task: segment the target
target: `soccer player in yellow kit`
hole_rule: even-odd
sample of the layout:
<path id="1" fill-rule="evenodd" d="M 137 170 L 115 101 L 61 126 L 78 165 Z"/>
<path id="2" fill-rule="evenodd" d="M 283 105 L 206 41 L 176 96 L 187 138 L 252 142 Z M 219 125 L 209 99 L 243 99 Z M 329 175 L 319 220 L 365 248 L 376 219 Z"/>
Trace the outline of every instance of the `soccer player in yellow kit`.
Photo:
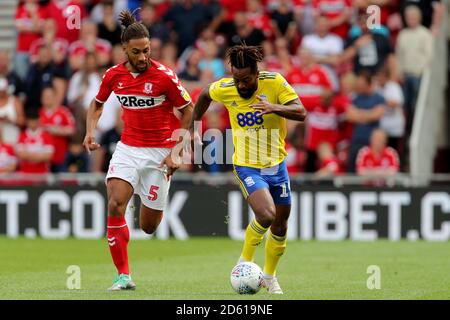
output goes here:
<path id="1" fill-rule="evenodd" d="M 264 284 L 269 293 L 278 294 L 283 293 L 276 277 L 276 267 L 286 247 L 287 223 L 291 207 L 290 185 L 285 160 L 287 153 L 285 149 L 286 119 L 302 121 L 306 118 L 306 112 L 295 91 L 279 73 L 273 72 L 259 71 L 257 64 L 263 57 L 260 48 L 241 44 L 228 49 L 227 56 L 231 65 L 232 78 L 223 78 L 211 84 L 202 91 L 194 108 L 191 129 L 194 130 L 194 121 L 199 121 L 212 101 L 223 103 L 228 111 L 233 135 L 234 153 L 233 157 L 234 171 L 244 196 L 255 213 L 255 219 L 250 222 L 246 230 L 243 248 L 238 262 L 253 260 L 255 251 L 267 231 L 269 232 L 265 245 Z"/>

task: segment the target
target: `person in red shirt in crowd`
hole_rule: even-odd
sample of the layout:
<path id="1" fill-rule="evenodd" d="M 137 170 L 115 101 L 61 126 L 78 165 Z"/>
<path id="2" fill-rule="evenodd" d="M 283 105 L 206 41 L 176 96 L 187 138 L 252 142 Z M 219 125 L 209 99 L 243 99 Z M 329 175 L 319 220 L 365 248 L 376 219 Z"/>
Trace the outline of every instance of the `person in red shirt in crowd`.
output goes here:
<path id="1" fill-rule="evenodd" d="M 326 142 L 323 142 L 318 145 L 317 151 L 320 164 L 319 165 L 319 170 L 315 172 L 315 176 L 319 178 L 334 176 L 342 172 L 337 158 L 333 152 L 333 148 L 331 144 Z"/>
<path id="2" fill-rule="evenodd" d="M 312 172 L 316 171 L 316 159 L 317 161 L 316 149 L 318 142 L 313 127 L 318 128 L 323 128 L 321 114 L 325 110 L 333 115 L 331 117 L 336 118 L 338 113 L 341 113 L 340 108 L 334 108 L 330 109 L 326 106 L 322 105 L 325 98 L 330 97 L 332 93 L 331 89 L 332 85 L 323 67 L 315 63 L 311 51 L 300 47 L 298 53 L 300 60 L 300 67 L 293 68 L 290 73 L 286 76 L 286 80 L 290 83 L 299 96 L 309 115 L 305 122 L 306 132 L 306 141 L 305 145 L 308 154 L 305 172 Z M 331 126 L 332 130 L 335 130 L 336 120 L 325 129 Z M 313 115 L 317 112 L 317 116 Z"/>
<path id="3" fill-rule="evenodd" d="M 69 61 L 71 69 L 75 71 L 79 70 L 83 67 L 84 59 L 88 52 L 95 52 L 97 60 L 99 66 L 105 66 L 109 64 L 111 57 L 112 48 L 111 44 L 107 41 L 103 39 L 98 38 L 98 28 L 96 24 L 92 22 L 84 21 L 80 33 L 80 40 L 73 42 L 69 47 Z"/>
<path id="4" fill-rule="evenodd" d="M 20 3 L 17 9 L 15 19 L 15 26 L 18 33 L 17 36 L 17 43 L 16 52 L 14 56 L 14 69 L 22 80 L 24 80 L 27 74 L 28 68 L 30 63 L 29 58 L 29 50 L 32 42 L 40 38 L 41 30 L 46 16 L 46 12 L 45 8 L 39 5 L 38 0 L 27 0 Z"/>
<path id="5" fill-rule="evenodd" d="M 300 66 L 293 67 L 290 72 L 286 75 L 286 79 L 292 86 L 300 98 L 307 111 L 312 110 L 315 106 L 320 105 L 322 97 L 330 95 L 332 86 L 326 72 L 323 67 L 315 63 L 313 56 L 310 50 L 302 48 L 299 48 L 297 55 L 300 61 Z"/>
<path id="6" fill-rule="evenodd" d="M 51 164 L 51 171 L 56 173 L 62 171 L 66 153 L 68 149 L 69 141 L 69 137 L 75 133 L 75 121 L 70 111 L 65 106 L 58 106 L 55 96 L 55 92 L 53 87 L 48 87 L 43 90 L 41 99 L 42 107 L 39 112 L 41 128 L 52 136 L 52 144 L 54 148 L 54 152 Z"/>
<path id="7" fill-rule="evenodd" d="M 346 114 L 339 118 L 338 140 L 336 146 L 336 154 L 340 164 L 343 167 L 345 167 L 349 157 L 349 153 L 351 138 L 352 138 L 353 126 L 352 122 L 348 121 Z M 347 73 L 342 75 L 340 79 L 340 91 L 334 98 L 339 104 L 345 106 L 345 111 L 350 107 L 352 102 L 351 98 L 354 91 L 355 83 L 356 79 L 354 73 Z"/>
<path id="8" fill-rule="evenodd" d="M 84 5 L 87 0 L 50 0 L 46 7 L 47 17 L 54 19 L 57 27 L 56 37 L 66 39 L 69 43 L 69 44 L 79 39 L 80 29 L 83 23 L 83 20 L 87 15 Z"/>
<path id="9" fill-rule="evenodd" d="M 262 30 L 265 36 L 269 39 L 271 39 L 273 35 L 273 31 L 272 22 L 269 16 L 265 11 L 263 4 L 258 0 L 246 0 L 247 8 L 247 18 L 250 23 L 254 28 Z"/>
<path id="10" fill-rule="evenodd" d="M 316 15 L 322 15 L 326 16 L 329 20 L 331 28 L 330 32 L 335 34 L 339 36 L 343 39 L 346 39 L 350 28 L 350 24 L 349 23 L 352 12 L 352 0 L 312 0 L 312 3 L 315 10 Z"/>
<path id="11" fill-rule="evenodd" d="M 11 144 L 4 143 L 2 135 L 2 126 L 0 123 L 0 174 L 4 174 L 14 172 L 17 166 L 17 158 L 15 154 L 14 148 Z"/>
<path id="12" fill-rule="evenodd" d="M 397 174 L 400 166 L 398 153 L 392 148 L 387 146 L 387 134 L 381 129 L 374 129 L 370 139 L 370 146 L 363 147 L 358 153 L 356 163 L 358 175 L 365 176 L 385 178 Z"/>
<path id="13" fill-rule="evenodd" d="M 39 124 L 39 118 L 38 113 L 34 110 L 30 110 L 26 117 L 26 128 L 19 137 L 18 143 L 16 147 L 16 153 L 19 159 L 19 170 L 21 173 L 40 174 L 48 173 L 50 168 L 51 160 L 53 156 L 54 150 L 52 143 L 52 139 L 51 135 L 42 129 Z"/>
<path id="14" fill-rule="evenodd" d="M 348 105 L 344 100 L 337 96 L 338 97 L 324 97 L 321 103 L 309 111 L 307 123 L 306 121 L 305 145 L 308 152 L 308 159 L 306 167 L 306 172 L 314 172 L 317 168 L 317 162 L 318 148 L 321 143 L 325 142 L 329 144 L 334 151 L 336 148 L 339 137 L 339 125 L 346 113 Z"/>
<path id="15" fill-rule="evenodd" d="M 36 63 L 38 59 L 38 52 L 41 47 L 46 46 L 50 46 L 53 50 L 53 60 L 57 65 L 63 64 L 67 55 L 69 44 L 66 39 L 56 37 L 56 25 L 54 19 L 46 19 L 43 25 L 42 30 L 42 37 L 35 40 L 31 43 L 29 53 L 31 62 Z"/>

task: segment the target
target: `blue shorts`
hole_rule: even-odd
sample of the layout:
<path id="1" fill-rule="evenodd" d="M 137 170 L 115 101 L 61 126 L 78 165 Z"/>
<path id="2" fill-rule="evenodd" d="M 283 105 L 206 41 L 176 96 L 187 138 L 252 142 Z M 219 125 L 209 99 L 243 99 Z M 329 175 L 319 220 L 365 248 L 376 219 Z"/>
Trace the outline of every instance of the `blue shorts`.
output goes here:
<path id="1" fill-rule="evenodd" d="M 285 205 L 291 204 L 291 194 L 289 177 L 285 161 L 273 167 L 261 169 L 244 166 L 234 166 L 234 173 L 239 183 L 242 193 L 246 199 L 250 194 L 259 189 L 265 188 L 268 189 L 276 205 L 280 204 Z"/>

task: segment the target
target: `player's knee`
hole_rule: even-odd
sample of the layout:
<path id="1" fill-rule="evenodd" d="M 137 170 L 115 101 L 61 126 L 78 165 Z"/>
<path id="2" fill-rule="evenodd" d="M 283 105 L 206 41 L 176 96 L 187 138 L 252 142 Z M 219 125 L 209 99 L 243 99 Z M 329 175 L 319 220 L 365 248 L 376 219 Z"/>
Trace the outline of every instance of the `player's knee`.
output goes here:
<path id="1" fill-rule="evenodd" d="M 121 202 L 111 198 L 111 199 L 108 200 L 108 211 L 109 215 L 114 216 L 120 216 L 125 214 L 126 205 L 122 203 Z"/>
<path id="2" fill-rule="evenodd" d="M 287 224 L 282 224 L 280 225 L 276 224 L 272 224 L 271 229 L 272 234 L 282 237 L 286 235 L 287 231 Z"/>
<path id="3" fill-rule="evenodd" d="M 157 227 L 158 226 L 153 224 L 151 225 L 141 225 L 141 229 L 147 234 L 151 235 L 152 234 L 156 231 Z"/>
<path id="4" fill-rule="evenodd" d="M 276 213 L 275 208 L 265 208 L 260 211 L 258 219 L 260 221 L 258 221 L 262 226 L 267 227 L 271 225 L 275 219 L 275 217 Z"/>

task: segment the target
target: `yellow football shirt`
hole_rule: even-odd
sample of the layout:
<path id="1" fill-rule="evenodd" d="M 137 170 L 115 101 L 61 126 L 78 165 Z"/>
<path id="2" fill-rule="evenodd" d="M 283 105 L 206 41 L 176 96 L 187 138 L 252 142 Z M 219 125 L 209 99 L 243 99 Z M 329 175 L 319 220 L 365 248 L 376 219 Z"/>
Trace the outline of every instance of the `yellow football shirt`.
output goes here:
<path id="1" fill-rule="evenodd" d="M 224 104 L 228 111 L 232 130 L 234 148 L 233 161 L 234 165 L 245 166 L 257 168 L 266 168 L 277 165 L 283 161 L 287 154 L 285 148 L 286 126 L 285 118 L 274 113 L 266 114 L 261 116 L 259 111 L 250 106 L 259 102 L 257 95 L 261 96 L 270 103 L 283 105 L 298 98 L 294 90 L 280 74 L 275 72 L 260 71 L 258 79 L 258 89 L 251 98 L 247 99 L 242 98 L 238 93 L 232 78 L 223 78 L 211 84 L 209 90 L 209 94 L 212 100 Z"/>

